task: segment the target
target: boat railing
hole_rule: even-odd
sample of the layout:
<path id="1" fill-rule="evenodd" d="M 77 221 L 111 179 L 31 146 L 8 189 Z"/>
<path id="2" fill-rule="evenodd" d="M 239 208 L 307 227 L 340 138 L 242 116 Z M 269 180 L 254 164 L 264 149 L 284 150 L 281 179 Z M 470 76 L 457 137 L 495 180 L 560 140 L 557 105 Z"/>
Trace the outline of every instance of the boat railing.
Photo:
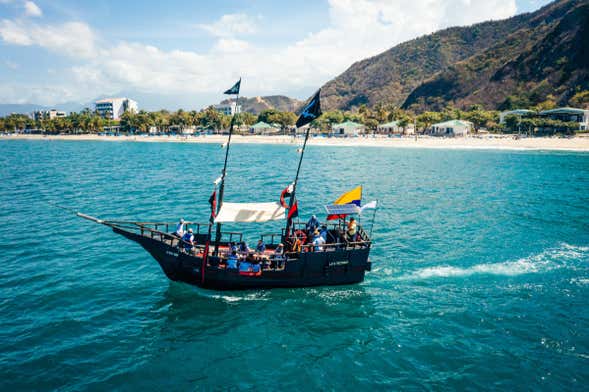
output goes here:
<path id="1" fill-rule="evenodd" d="M 283 237 L 283 233 L 265 233 L 260 235 L 260 237 L 265 244 L 268 245 L 278 245 L 281 241 Z M 276 238 L 278 238 L 279 242 L 275 242 Z M 270 237 L 270 241 L 265 240 Z"/>
<path id="2" fill-rule="evenodd" d="M 179 246 L 183 245 L 187 247 L 191 246 L 194 248 L 204 248 L 204 244 L 195 243 L 191 244 L 172 233 L 159 230 L 160 227 L 169 227 L 170 223 L 162 222 L 140 222 L 120 221 L 116 221 L 103 221 L 102 223 L 114 228 L 121 229 L 136 233 L 142 236 L 161 241 L 169 241 L 170 246 Z M 194 225 L 194 222 L 185 222 Z M 205 234 L 199 233 L 202 237 Z"/>
<path id="3" fill-rule="evenodd" d="M 173 231 L 178 223 L 179 222 L 133 222 L 138 225 L 147 227 L 152 226 L 153 229 L 157 230 L 164 229 L 161 231 L 170 232 L 171 227 Z M 212 225 L 211 223 L 194 222 L 190 221 L 185 221 L 184 223 L 186 230 L 193 228 L 193 232 L 196 234 L 208 233 L 208 227 Z"/>
<path id="4" fill-rule="evenodd" d="M 234 242 L 238 243 L 242 241 L 243 237 L 243 233 L 239 232 L 232 232 L 222 231 L 221 234 L 220 241 L 218 242 L 223 243 L 229 243 L 227 244 Z"/>
<path id="5" fill-rule="evenodd" d="M 347 242 L 336 243 L 314 244 L 310 243 L 301 246 L 301 253 L 316 252 L 321 252 L 332 251 L 340 249 L 350 249 L 365 248 L 371 246 L 371 241 L 345 241 Z"/>

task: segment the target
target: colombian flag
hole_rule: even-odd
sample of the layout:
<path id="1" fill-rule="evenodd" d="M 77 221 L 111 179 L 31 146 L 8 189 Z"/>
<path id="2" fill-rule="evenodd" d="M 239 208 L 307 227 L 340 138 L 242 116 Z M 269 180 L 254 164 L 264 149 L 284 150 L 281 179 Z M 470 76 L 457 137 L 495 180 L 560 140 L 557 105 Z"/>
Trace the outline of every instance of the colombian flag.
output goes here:
<path id="1" fill-rule="evenodd" d="M 361 206 L 362 190 L 362 186 L 358 186 L 352 190 L 340 196 L 334 203 L 336 205 L 350 204 L 354 204 L 359 207 Z M 344 218 L 347 215 L 328 215 L 326 220 L 331 220 Z"/>

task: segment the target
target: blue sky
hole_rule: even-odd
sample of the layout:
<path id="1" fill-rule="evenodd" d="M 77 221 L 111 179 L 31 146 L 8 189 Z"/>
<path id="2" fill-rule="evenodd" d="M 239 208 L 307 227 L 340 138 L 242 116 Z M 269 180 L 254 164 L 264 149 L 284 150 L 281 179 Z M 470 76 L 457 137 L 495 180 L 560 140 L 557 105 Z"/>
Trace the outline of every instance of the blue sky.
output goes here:
<path id="1" fill-rule="evenodd" d="M 0 0 L 0 103 L 33 103 L 55 105 L 66 102 L 87 103 L 100 96 L 127 95 L 137 99 L 141 107 L 151 110 L 162 107 L 197 109 L 224 98 L 219 92 L 227 88 L 241 75 L 244 79 L 242 93 L 248 96 L 278 94 L 304 98 L 321 85 L 345 70 L 354 62 L 379 53 L 403 41 L 453 25 L 466 25 L 490 19 L 501 19 L 518 13 L 532 11 L 546 4 L 547 0 L 412 0 L 346 0 L 277 2 L 268 0 L 196 1 L 138 1 Z"/>

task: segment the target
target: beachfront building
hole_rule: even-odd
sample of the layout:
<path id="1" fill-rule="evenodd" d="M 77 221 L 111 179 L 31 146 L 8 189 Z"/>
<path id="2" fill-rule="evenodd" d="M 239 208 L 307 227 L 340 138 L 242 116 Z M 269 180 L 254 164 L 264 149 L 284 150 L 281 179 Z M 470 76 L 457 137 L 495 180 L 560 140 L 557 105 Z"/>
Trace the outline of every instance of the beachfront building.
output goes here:
<path id="1" fill-rule="evenodd" d="M 589 130 L 589 110 L 579 109 L 577 108 L 564 107 L 548 110 L 543 111 L 539 113 L 540 116 L 548 118 L 552 120 L 556 120 L 566 122 L 574 122 L 579 124 L 579 130 Z"/>
<path id="2" fill-rule="evenodd" d="M 33 112 L 31 117 L 36 121 L 47 120 L 51 120 L 57 118 L 66 117 L 66 113 L 63 111 L 59 111 L 55 109 L 50 109 L 52 110 L 41 110 L 35 111 Z"/>
<path id="3" fill-rule="evenodd" d="M 443 122 L 434 124 L 430 127 L 430 134 L 437 136 L 447 136 L 451 137 L 460 136 L 465 136 L 472 131 L 472 123 L 468 121 L 460 120 L 451 120 Z"/>
<path id="4" fill-rule="evenodd" d="M 414 124 L 407 124 L 404 129 L 399 125 L 399 121 L 393 121 L 387 123 L 378 125 L 377 130 L 378 133 L 387 134 L 398 134 L 400 135 L 407 134 L 407 135 L 415 133 Z"/>
<path id="5" fill-rule="evenodd" d="M 136 113 L 138 110 L 138 105 L 136 101 L 124 97 L 122 98 L 108 98 L 99 100 L 95 102 L 95 109 L 100 116 L 107 119 L 119 120 L 122 114 L 128 111 Z"/>
<path id="6" fill-rule="evenodd" d="M 347 121 L 342 123 L 332 125 L 332 133 L 336 136 L 356 136 L 365 132 L 365 125 L 351 121 Z"/>
<path id="7" fill-rule="evenodd" d="M 241 109 L 242 107 L 241 105 L 237 105 L 235 104 L 237 103 L 233 102 L 232 103 L 222 104 L 218 104 L 213 106 L 214 109 L 223 114 L 230 116 L 232 116 L 237 113 L 241 113 Z"/>
<path id="8" fill-rule="evenodd" d="M 260 135 L 269 135 L 276 134 L 280 132 L 280 127 L 278 127 L 274 125 L 268 124 L 262 121 L 260 121 L 250 127 L 250 132 L 251 134 Z"/>
<path id="9" fill-rule="evenodd" d="M 504 111 L 500 113 L 499 122 L 500 124 L 504 124 L 507 116 L 516 116 L 521 118 L 524 117 L 531 117 L 536 115 L 537 114 L 535 111 L 523 109 L 516 109 L 514 110 Z"/>

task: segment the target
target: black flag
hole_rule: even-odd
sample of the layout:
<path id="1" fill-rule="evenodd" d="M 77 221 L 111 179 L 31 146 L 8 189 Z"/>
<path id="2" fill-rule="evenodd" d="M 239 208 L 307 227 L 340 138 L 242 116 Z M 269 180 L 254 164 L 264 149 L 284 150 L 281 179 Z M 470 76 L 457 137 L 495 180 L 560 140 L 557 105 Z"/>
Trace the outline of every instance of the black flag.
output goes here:
<path id="1" fill-rule="evenodd" d="M 238 82 L 236 82 L 234 86 L 224 92 L 224 94 L 232 95 L 233 94 L 239 94 L 240 89 L 241 77 Z"/>
<path id="2" fill-rule="evenodd" d="M 301 127 L 311 122 L 322 114 L 320 106 L 320 90 L 318 90 L 309 103 L 305 107 L 299 117 L 296 123 L 296 127 Z"/>

